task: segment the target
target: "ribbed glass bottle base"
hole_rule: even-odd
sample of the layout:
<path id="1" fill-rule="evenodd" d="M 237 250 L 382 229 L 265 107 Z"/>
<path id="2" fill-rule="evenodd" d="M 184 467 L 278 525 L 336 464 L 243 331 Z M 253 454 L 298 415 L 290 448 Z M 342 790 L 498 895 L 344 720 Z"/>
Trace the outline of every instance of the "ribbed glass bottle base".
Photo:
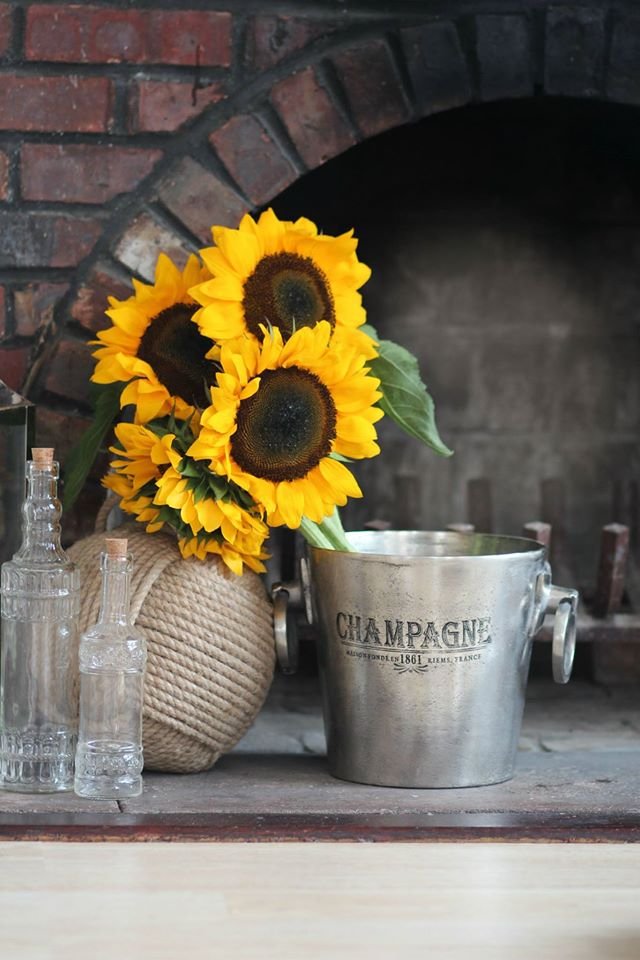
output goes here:
<path id="1" fill-rule="evenodd" d="M 69 728 L 52 727 L 15 730 L 5 730 L 0 736 L 0 785 L 4 790 L 28 793 L 48 793 L 73 790 L 74 758 L 77 734 Z"/>
<path id="2" fill-rule="evenodd" d="M 141 773 L 143 765 L 142 749 L 134 743 L 98 740 L 80 743 L 76 757 L 76 771 L 73 791 L 79 796 L 92 799 L 117 799 L 140 796 L 143 786 Z"/>

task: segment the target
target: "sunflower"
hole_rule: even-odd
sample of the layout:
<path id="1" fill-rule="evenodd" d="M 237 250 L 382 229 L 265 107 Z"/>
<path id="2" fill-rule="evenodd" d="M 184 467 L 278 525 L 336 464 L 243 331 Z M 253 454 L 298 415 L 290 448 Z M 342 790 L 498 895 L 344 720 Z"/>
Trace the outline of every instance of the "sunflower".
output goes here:
<path id="1" fill-rule="evenodd" d="M 173 437 L 170 433 L 160 437 L 143 425 L 121 423 L 115 426 L 116 444 L 109 449 L 117 456 L 111 463 L 112 472 L 103 479 L 103 485 L 121 497 L 120 506 L 125 512 L 133 514 L 139 522 L 147 523 L 147 532 L 155 532 L 163 527 L 159 507 L 154 504 L 155 483 L 165 468 L 177 456 L 172 450 Z"/>
<path id="2" fill-rule="evenodd" d="M 217 490 L 228 499 L 217 498 L 210 486 L 211 481 L 204 466 L 197 472 L 179 449 L 179 438 L 165 429 L 165 421 L 154 421 L 152 427 L 134 424 L 120 424 L 116 426 L 116 444 L 109 449 L 117 456 L 111 463 L 112 471 L 102 483 L 121 497 L 121 509 L 147 524 L 147 532 L 156 532 L 166 524 L 177 533 L 180 550 L 185 557 L 193 555 L 205 559 L 208 554 L 215 553 L 236 573 L 241 573 L 243 562 L 255 571 L 264 570 L 263 560 L 268 556 L 262 549 L 269 530 L 255 510 L 246 509 L 234 501 L 235 490 L 230 484 L 217 482 Z M 183 433 L 189 428 L 174 421 L 175 428 Z M 202 482 L 208 490 L 208 496 L 202 496 Z M 180 470 L 188 470 L 189 476 L 183 476 Z"/>
<path id="3" fill-rule="evenodd" d="M 208 460 L 211 471 L 247 491 L 256 503 L 264 507 L 268 524 L 298 527 L 303 516 L 318 523 L 349 498 L 363 495 L 354 477 L 341 458 L 367 458 L 379 454 L 374 424 L 384 414 L 375 404 L 380 397 L 378 380 L 370 375 L 363 355 L 353 348 L 338 347 L 332 337 L 331 323 L 322 320 L 313 327 L 302 326 L 284 343 L 280 329 L 262 330 L 263 342 L 247 335 L 222 345 L 217 385 L 211 389 L 212 404 L 201 414 L 199 435 L 187 452 L 191 458 Z"/>
<path id="4" fill-rule="evenodd" d="M 243 217 L 238 229 L 212 227 L 215 246 L 199 251 L 213 278 L 191 287 L 190 294 L 202 306 L 194 317 L 204 337 L 223 342 L 248 332 L 261 339 L 261 327 L 279 327 L 285 340 L 297 329 L 314 325 L 324 319 L 337 336 L 355 344 L 369 359 L 377 354 L 373 340 L 357 329 L 367 320 L 358 289 L 369 279 L 371 270 L 356 257 L 357 242 L 352 230 L 337 237 L 321 235 L 313 222 L 304 218 L 294 221 L 280 221 L 271 208 L 261 214 L 257 222 L 248 214 Z"/>
<path id="5" fill-rule="evenodd" d="M 204 538 L 196 537 L 179 539 L 178 544 L 183 558 L 194 556 L 201 560 L 205 560 L 209 554 L 218 555 L 229 568 L 233 572 L 239 575 L 243 572 L 243 564 L 256 573 L 265 572 L 266 569 L 262 561 L 268 558 L 268 554 L 262 550 L 263 538 L 259 535 L 242 534 L 237 536 L 233 543 L 213 536 Z"/>
<path id="6" fill-rule="evenodd" d="M 196 305 L 188 290 L 209 276 L 195 255 L 190 256 L 182 273 L 165 254 L 159 254 L 154 283 L 150 285 L 133 280 L 135 295 L 122 301 L 109 297 L 110 309 L 105 312 L 114 323 L 111 327 L 98 333 L 94 355 L 97 361 L 92 380 L 99 384 L 122 382 L 128 383 L 121 395 L 121 405 L 134 404 L 136 408 L 136 422 L 143 423 L 173 412 L 179 417 L 188 418 L 194 411 L 194 406 L 207 406 L 206 385 L 214 380 L 214 367 L 206 357 L 212 346 L 193 321 Z"/>
<path id="7" fill-rule="evenodd" d="M 157 532 L 163 528 L 164 522 L 159 518 L 160 508 L 153 505 L 153 497 L 142 495 L 134 489 L 131 479 L 116 473 L 111 473 L 104 477 L 102 482 L 104 486 L 113 491 L 120 499 L 120 506 L 123 511 L 133 515 L 137 521 L 146 524 L 146 532 L 151 533 Z"/>

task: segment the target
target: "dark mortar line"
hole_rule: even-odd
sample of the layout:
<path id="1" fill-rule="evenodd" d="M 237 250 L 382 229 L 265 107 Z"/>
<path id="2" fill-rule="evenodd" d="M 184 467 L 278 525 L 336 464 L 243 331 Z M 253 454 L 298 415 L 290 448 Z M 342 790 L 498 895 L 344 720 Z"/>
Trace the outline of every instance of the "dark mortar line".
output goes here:
<path id="1" fill-rule="evenodd" d="M 5 332 L 1 339 L 2 345 L 11 345 L 13 340 L 17 338 L 17 326 L 15 312 L 14 292 L 13 288 L 6 288 L 4 300 L 5 326 Z"/>
<path id="2" fill-rule="evenodd" d="M 245 60 L 247 48 L 248 20 L 246 16 L 234 16 L 232 26 L 232 46 L 231 69 L 231 76 L 232 84 L 240 84 L 244 82 L 245 78 Z"/>
<path id="3" fill-rule="evenodd" d="M 546 58 L 546 9 L 535 12 L 532 17 L 532 32 L 533 40 L 531 53 L 533 61 L 534 95 L 538 93 L 543 95 L 545 86 Z"/>
<path id="4" fill-rule="evenodd" d="M 3 58 L 0 58 L 0 80 L 5 74 L 22 78 L 34 77 L 38 78 L 73 77 L 130 80 L 169 82 L 185 82 L 186 85 L 193 82 L 194 64 L 178 65 L 158 63 L 133 64 L 129 62 L 113 63 L 45 61 L 33 60 L 19 60 L 8 62 Z M 229 80 L 232 74 L 230 67 L 212 66 L 201 66 L 199 69 L 202 86 Z"/>
<path id="5" fill-rule="evenodd" d="M 12 24 L 11 39 L 7 50 L 5 56 L 7 60 L 12 61 L 19 62 L 23 55 L 24 47 L 25 25 L 25 14 L 23 9 L 18 5 L 14 5 L 12 20 Z"/>
<path id="6" fill-rule="evenodd" d="M 261 102 L 257 102 L 252 113 L 264 128 L 276 145 L 295 171 L 298 178 L 307 173 L 308 169 L 289 134 L 287 129 L 279 114 L 267 96 Z"/>
<path id="7" fill-rule="evenodd" d="M 185 246 L 189 247 L 192 253 L 196 253 L 202 246 L 201 240 L 194 234 L 163 204 L 161 200 L 150 201 L 142 208 L 157 222 L 164 226 L 172 232 L 180 237 Z"/>
<path id="8" fill-rule="evenodd" d="M 410 122 L 417 119 L 419 113 L 413 85 L 407 63 L 399 30 L 383 35 L 390 54 L 392 66 L 398 78 L 402 94 L 408 109 Z"/>
<path id="9" fill-rule="evenodd" d="M 21 204 L 20 173 L 20 153 L 18 144 L 12 143 L 7 145 L 6 153 L 9 160 L 7 182 L 7 197 L 2 205 L 2 209 L 13 208 Z"/>
<path id="10" fill-rule="evenodd" d="M 238 196 L 245 203 L 249 203 L 247 198 L 218 155 L 214 146 L 208 138 L 194 143 L 188 154 L 192 159 L 196 160 L 218 179 L 222 183 Z"/>
<path id="11" fill-rule="evenodd" d="M 274 16 L 283 15 L 319 19 L 342 17 L 359 18 L 372 17 L 383 19 L 397 16 L 400 10 L 403 16 L 439 18 L 454 6 L 456 14 L 473 12 L 473 8 L 480 8 L 481 12 L 499 13 L 547 6 L 548 0 L 481 0 L 475 3 L 471 0 L 395 0 L 351 0 L 346 11 L 344 0 L 305 0 L 304 8 L 298 0 L 204 0 L 189 0 L 188 9 L 200 12 L 226 12 L 234 16 L 251 15 Z M 180 12 L 179 0 L 123 0 L 92 0 L 91 6 L 128 11 L 132 9 L 165 10 Z M 613 5 L 632 12 L 637 9 L 634 0 L 613 0 Z M 594 7 L 594 0 L 572 0 L 571 7 Z M 14 0 L 16 7 L 27 7 L 32 5 L 32 0 Z M 38 0 L 41 5 L 60 6 L 60 0 Z"/>
<path id="12" fill-rule="evenodd" d="M 604 23 L 603 54 L 601 90 L 601 95 L 604 99 L 607 95 L 608 81 L 611 65 L 614 27 L 615 27 L 615 18 L 613 10 L 609 9 L 606 13 Z"/>
<path id="13" fill-rule="evenodd" d="M 113 125 L 112 130 L 114 134 L 127 135 L 127 130 L 129 118 L 129 89 L 124 78 L 115 78 L 114 83 L 114 91 L 112 109 Z"/>
<path id="14" fill-rule="evenodd" d="M 323 58 L 318 64 L 315 71 L 322 86 L 326 91 L 332 104 L 347 126 L 356 143 L 363 139 L 363 135 L 352 112 L 345 89 L 333 62 L 330 58 Z"/>
<path id="15" fill-rule="evenodd" d="M 129 147 L 133 149 L 166 149 L 167 144 L 176 139 L 176 131 L 142 132 L 129 134 L 123 133 L 112 133 L 108 130 L 95 132 L 85 131 L 66 131 L 62 132 L 38 131 L 1 130 L 0 135 L 0 146 L 6 143 L 14 143 L 19 146 L 25 143 L 34 143 L 57 146 L 80 145 Z"/>
<path id="16" fill-rule="evenodd" d="M 14 267 L 6 266 L 0 266 L 0 283 L 7 284 L 18 287 L 32 283 L 47 282 L 69 282 L 75 274 L 75 268 L 29 267 Z"/>
<path id="17" fill-rule="evenodd" d="M 478 101 L 481 97 L 481 72 L 477 49 L 477 31 L 475 17 L 469 15 L 458 18 L 454 24 L 460 44 L 471 87 L 471 103 Z"/>
<path id="18" fill-rule="evenodd" d="M 36 214 L 55 217 L 66 214 L 72 214 L 78 219 L 89 217 L 97 222 L 108 221 L 111 207 L 116 197 L 108 201 L 92 204 L 84 202 L 41 200 L 34 200 L 22 199 L 19 208 L 12 207 L 10 211 L 3 211 L 14 216 L 24 215 L 29 216 Z"/>

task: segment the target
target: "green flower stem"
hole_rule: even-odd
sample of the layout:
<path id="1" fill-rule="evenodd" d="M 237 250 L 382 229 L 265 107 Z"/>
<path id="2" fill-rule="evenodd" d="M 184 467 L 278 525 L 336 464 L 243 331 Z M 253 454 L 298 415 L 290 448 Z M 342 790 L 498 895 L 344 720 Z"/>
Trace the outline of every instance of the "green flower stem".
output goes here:
<path id="1" fill-rule="evenodd" d="M 336 508 L 332 515 L 326 518 L 318 524 L 303 516 L 299 529 L 302 534 L 310 545 L 326 549 L 333 549 L 351 552 L 352 549 L 346 538 L 338 510 Z"/>

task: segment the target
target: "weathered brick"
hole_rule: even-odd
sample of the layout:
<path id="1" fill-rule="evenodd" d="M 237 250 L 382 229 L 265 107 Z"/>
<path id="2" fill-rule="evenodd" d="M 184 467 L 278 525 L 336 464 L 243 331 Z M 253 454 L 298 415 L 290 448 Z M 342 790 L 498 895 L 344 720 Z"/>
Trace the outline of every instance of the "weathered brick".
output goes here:
<path id="1" fill-rule="evenodd" d="M 213 84 L 194 90 L 192 83 L 162 81 L 140 80 L 133 85 L 130 94 L 130 132 L 152 132 L 173 131 L 202 112 L 205 108 L 225 97 L 224 87 L 220 84 Z"/>
<path id="2" fill-rule="evenodd" d="M 333 61 L 346 93 L 350 107 L 359 128 L 365 136 L 372 136 L 405 122 L 408 118 L 408 111 L 400 83 L 396 74 L 387 45 L 382 40 L 374 40 L 338 53 L 334 56 Z"/>
<path id="3" fill-rule="evenodd" d="M 7 155 L 4 151 L 0 151 L 0 200 L 4 200 L 7 199 L 8 191 L 9 159 Z"/>
<path id="4" fill-rule="evenodd" d="M 603 10 L 566 6 L 551 7 L 547 12 L 544 80 L 545 90 L 549 94 L 581 97 L 597 95 L 601 91 L 604 57 L 605 17 Z"/>
<path id="5" fill-rule="evenodd" d="M 445 21 L 405 29 L 401 31 L 403 46 L 419 112 L 424 115 L 462 105 L 472 98 L 472 86 L 468 68 L 454 23 Z"/>
<path id="6" fill-rule="evenodd" d="M 84 217 L 69 217 L 37 212 L 22 212 L 0 211 L 0 266 L 7 267 L 54 266 L 75 266 L 93 247 L 102 229 L 100 222 Z"/>
<path id="7" fill-rule="evenodd" d="M 530 28 L 528 19 L 522 16 L 506 15 L 480 15 L 476 19 L 477 53 L 479 68 L 481 99 L 486 100 L 495 100 L 504 98 L 529 96 L 533 94 L 534 82 Z"/>
<path id="8" fill-rule="evenodd" d="M 195 235 L 207 244 L 211 244 L 211 225 L 218 225 L 236 227 L 240 219 L 247 211 L 246 203 L 209 171 L 190 158 L 185 158 L 177 164 L 163 181 L 159 189 L 159 197 L 171 212 Z"/>
<path id="9" fill-rule="evenodd" d="M 15 391 L 19 391 L 27 373 L 30 353 L 30 347 L 4 347 L 0 349 L 0 379 L 8 386 Z"/>
<path id="10" fill-rule="evenodd" d="M 88 255 L 97 241 L 102 231 L 102 224 L 98 221 L 88 218 L 59 217 L 54 220 L 53 235 L 53 255 L 50 261 L 50 266 L 57 267 L 75 266 Z"/>
<path id="11" fill-rule="evenodd" d="M 27 11 L 25 51 L 28 59 L 74 62 L 117 63 L 124 62 L 169 64 L 191 66 L 197 63 L 202 66 L 229 66 L 231 56 L 231 15 L 226 12 L 183 10 L 130 10 L 82 5 L 44 5 L 34 4 Z"/>
<path id="12" fill-rule="evenodd" d="M 12 27 L 12 5 L 5 3 L 0 3 L 0 58 L 6 54 L 11 39 Z"/>
<path id="13" fill-rule="evenodd" d="M 114 252 L 117 259 L 132 271 L 149 280 L 153 280 L 158 255 L 163 251 L 181 268 L 186 261 L 190 251 L 181 238 L 147 214 L 142 214 L 133 220 L 117 244 Z"/>
<path id="14" fill-rule="evenodd" d="M 282 16 L 258 16 L 251 18 L 248 24 L 245 57 L 245 64 L 249 69 L 262 70 L 268 69 L 288 56 L 300 50 L 313 40 L 321 36 L 326 36 L 334 32 L 337 26 L 335 22 L 280 15 Z"/>
<path id="15" fill-rule="evenodd" d="M 640 72 L 638 68 L 640 61 L 640 17 L 627 17 L 619 15 L 616 20 L 613 27 L 608 71 L 606 82 L 606 93 L 609 98 L 628 103 L 640 103 Z"/>
<path id="16" fill-rule="evenodd" d="M 56 345 L 45 367 L 44 387 L 47 392 L 60 396 L 78 403 L 85 404 L 89 402 L 89 382 L 94 366 L 91 350 L 88 344 L 68 338 L 63 338 Z"/>
<path id="17" fill-rule="evenodd" d="M 22 195 L 27 200 L 47 200 L 67 202 L 104 203 L 121 193 L 130 191 L 147 175 L 162 156 L 162 151 L 112 146 L 25 144 L 22 149 L 21 160 Z"/>
<path id="18" fill-rule="evenodd" d="M 38 331 L 52 322 L 53 314 L 56 305 L 68 289 L 68 284 L 46 283 L 33 283 L 14 291 L 14 308 L 16 328 L 16 333 L 20 336 L 30 337 L 35 335 Z"/>
<path id="19" fill-rule="evenodd" d="M 94 333 L 109 326 L 111 322 L 105 315 L 105 311 L 108 307 L 108 297 L 112 296 L 122 300 L 132 295 L 133 291 L 131 284 L 126 284 L 112 272 L 108 265 L 98 263 L 92 269 L 85 283 L 80 286 L 70 310 L 71 317 L 82 326 Z"/>
<path id="20" fill-rule="evenodd" d="M 272 100 L 300 155 L 309 168 L 314 168 L 347 149 L 355 143 L 352 133 L 330 99 L 326 90 L 319 84 L 312 68 L 308 68 L 281 81 L 272 88 Z"/>
<path id="21" fill-rule="evenodd" d="M 0 87 L 0 128 L 22 131 L 81 132 L 99 132 L 108 130 L 111 115 L 112 85 L 108 79 L 93 77 L 25 76 L 14 74 L 3 75 Z"/>
<path id="22" fill-rule="evenodd" d="M 210 141 L 216 150 L 234 179 L 253 203 L 259 205 L 269 200 L 279 193 L 295 179 L 296 174 L 289 162 L 256 118 L 250 115 L 240 115 L 234 117 L 211 135 Z"/>

